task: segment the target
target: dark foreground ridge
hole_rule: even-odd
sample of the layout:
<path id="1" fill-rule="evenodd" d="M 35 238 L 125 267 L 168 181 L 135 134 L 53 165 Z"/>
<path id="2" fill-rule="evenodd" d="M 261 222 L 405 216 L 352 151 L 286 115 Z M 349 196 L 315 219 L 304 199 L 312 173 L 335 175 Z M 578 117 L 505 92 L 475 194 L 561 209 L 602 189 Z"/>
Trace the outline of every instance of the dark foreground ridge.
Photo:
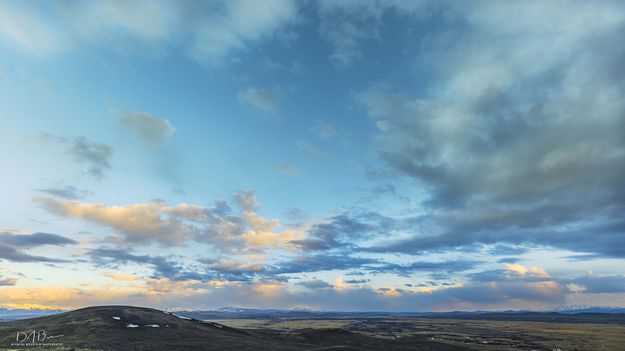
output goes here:
<path id="1" fill-rule="evenodd" d="M 100 306 L 85 308 L 60 314 L 0 323 L 0 349 L 35 350 L 113 350 L 117 351 L 134 350 L 238 350 L 384 350 L 426 350 L 430 351 L 447 350 L 469 350 L 468 348 L 436 342 L 423 337 L 410 337 L 395 339 L 373 337 L 338 328 L 322 329 L 306 329 L 290 331 L 270 330 L 250 330 L 233 328 L 217 323 L 207 322 L 154 309 L 128 306 Z"/>

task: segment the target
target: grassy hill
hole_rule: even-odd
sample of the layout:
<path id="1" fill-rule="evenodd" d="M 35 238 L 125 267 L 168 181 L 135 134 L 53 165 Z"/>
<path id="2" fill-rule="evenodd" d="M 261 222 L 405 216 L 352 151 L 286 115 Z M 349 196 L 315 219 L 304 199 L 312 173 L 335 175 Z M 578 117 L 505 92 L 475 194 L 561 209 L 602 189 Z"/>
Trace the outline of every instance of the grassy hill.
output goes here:
<path id="1" fill-rule="evenodd" d="M 375 338 L 341 329 L 286 331 L 270 331 L 248 330 L 233 328 L 216 323 L 191 319 L 155 309 L 126 306 L 91 307 L 49 316 L 0 323 L 0 349 L 57 350 L 114 350 L 118 351 L 133 350 L 234 350 L 238 351 L 253 350 L 448 350 L 465 350 L 467 349 L 425 340 L 394 340 Z"/>

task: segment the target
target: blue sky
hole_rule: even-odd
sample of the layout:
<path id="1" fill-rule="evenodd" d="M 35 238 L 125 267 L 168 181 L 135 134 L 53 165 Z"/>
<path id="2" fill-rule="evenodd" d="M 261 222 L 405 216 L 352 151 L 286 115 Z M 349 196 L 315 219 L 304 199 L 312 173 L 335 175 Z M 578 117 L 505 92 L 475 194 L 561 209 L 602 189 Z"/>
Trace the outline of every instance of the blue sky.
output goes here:
<path id="1" fill-rule="evenodd" d="M 67 307 L 119 303 L 169 308 L 212 308 L 224 306 L 360 310 L 435 311 L 463 309 L 545 309 L 574 304 L 625 305 L 623 210 L 625 206 L 625 103 L 622 82 L 625 48 L 619 39 L 625 24 L 622 2 L 361 1 L 97 1 L 51 2 L 7 1 L 0 3 L 0 230 L 0 296 L 6 306 Z"/>

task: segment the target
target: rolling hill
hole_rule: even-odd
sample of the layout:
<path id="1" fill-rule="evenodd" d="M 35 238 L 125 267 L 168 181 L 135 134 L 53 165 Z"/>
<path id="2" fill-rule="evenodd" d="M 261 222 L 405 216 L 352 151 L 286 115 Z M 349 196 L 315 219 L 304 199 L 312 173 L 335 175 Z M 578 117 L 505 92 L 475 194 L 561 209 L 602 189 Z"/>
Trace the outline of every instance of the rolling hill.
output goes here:
<path id="1" fill-rule="evenodd" d="M 155 309 L 126 306 L 101 306 L 85 308 L 60 314 L 0 323 L 0 349 L 24 349 L 35 350 L 39 348 L 45 350 L 114 350 L 118 351 L 135 350 L 235 350 L 239 351 L 252 350 L 414 350 L 466 350 L 466 348 L 447 345 L 428 340 L 416 339 L 397 340 L 376 338 L 341 329 L 285 331 L 275 330 L 247 330 L 228 327 L 221 324 L 203 321 Z"/>

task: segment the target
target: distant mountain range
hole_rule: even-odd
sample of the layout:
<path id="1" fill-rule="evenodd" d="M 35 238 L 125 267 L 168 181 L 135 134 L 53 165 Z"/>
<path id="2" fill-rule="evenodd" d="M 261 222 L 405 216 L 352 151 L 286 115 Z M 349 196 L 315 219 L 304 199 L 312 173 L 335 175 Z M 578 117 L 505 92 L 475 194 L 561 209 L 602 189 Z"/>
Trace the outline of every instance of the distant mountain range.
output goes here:
<path id="1" fill-rule="evenodd" d="M 582 308 L 559 309 L 555 312 L 566 314 L 591 313 L 598 313 L 617 314 L 621 314 L 625 313 L 625 307 L 586 307 Z"/>
<path id="2" fill-rule="evenodd" d="M 0 321 L 13 320 L 29 318 L 43 316 L 65 312 L 65 310 L 61 310 L 39 309 L 35 308 L 31 309 L 2 308 L 0 309 Z"/>
<path id="3" fill-rule="evenodd" d="M 385 312 L 381 311 L 359 312 L 327 311 L 260 309 L 225 307 L 217 310 L 201 311 L 180 311 L 175 313 L 191 318 L 202 320 L 241 319 L 273 319 L 277 318 L 284 319 L 340 319 L 416 317 L 429 318 L 448 318 L 494 320 L 553 322 L 560 323 L 564 322 L 577 323 L 608 323 L 625 324 L 625 308 L 609 307 L 592 307 L 569 309 L 560 309 L 556 311 L 535 311 L 519 310 L 497 311 L 463 311 L 441 312 Z"/>

